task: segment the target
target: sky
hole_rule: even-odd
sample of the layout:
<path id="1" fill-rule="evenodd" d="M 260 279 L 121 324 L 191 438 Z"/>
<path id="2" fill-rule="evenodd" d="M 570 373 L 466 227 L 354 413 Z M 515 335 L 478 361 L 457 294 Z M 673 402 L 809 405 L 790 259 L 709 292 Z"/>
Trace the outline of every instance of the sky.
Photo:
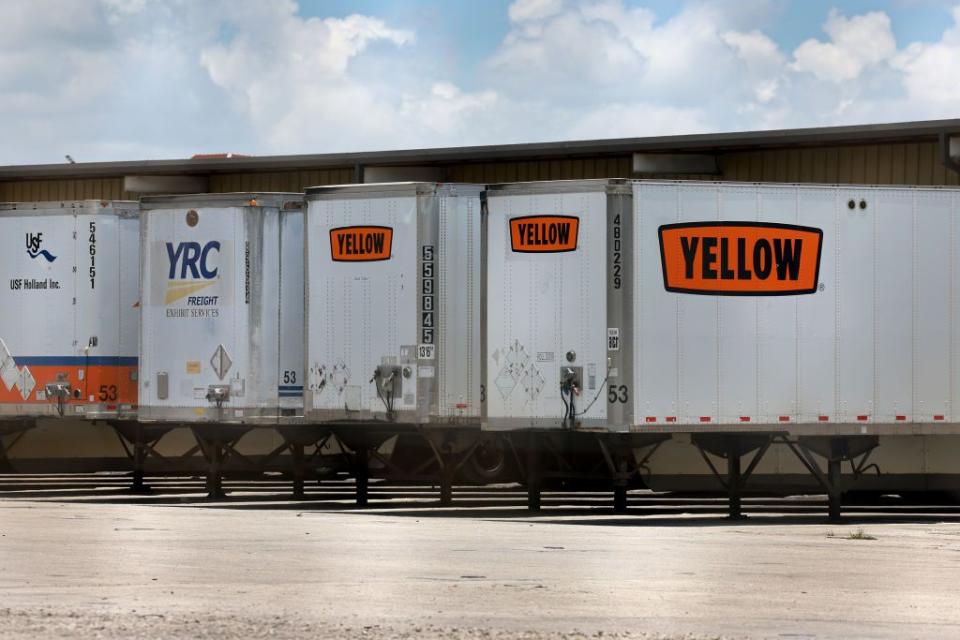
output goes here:
<path id="1" fill-rule="evenodd" d="M 358 151 L 751 130 L 887 122 L 960 117 L 960 0 L 695 0 L 191 0 L 0 0 L 0 164 L 61 163 L 68 154 L 78 161 L 184 158 L 197 153 L 233 152 L 258 155 Z"/>

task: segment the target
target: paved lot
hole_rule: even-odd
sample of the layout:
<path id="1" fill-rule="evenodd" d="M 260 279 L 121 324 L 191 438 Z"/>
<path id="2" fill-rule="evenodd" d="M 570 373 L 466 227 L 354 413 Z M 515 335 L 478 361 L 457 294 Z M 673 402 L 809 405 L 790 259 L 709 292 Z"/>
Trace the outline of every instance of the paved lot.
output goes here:
<path id="1" fill-rule="evenodd" d="M 656 637 L 678 638 L 747 637 L 960 637 L 960 515 L 954 507 L 869 507 L 856 509 L 850 524 L 823 525 L 821 504 L 808 500 L 747 502 L 755 517 L 742 524 L 723 520 L 721 501 L 680 501 L 634 494 L 629 516 L 611 516 L 602 506 L 605 496 L 548 496 L 544 515 L 529 517 L 517 492 L 476 490 L 461 495 L 462 508 L 438 509 L 421 490 L 377 489 L 371 511 L 352 510 L 346 486 L 326 488 L 305 502 L 287 502 L 279 485 L 236 488 L 226 503 L 205 502 L 190 483 L 163 482 L 152 496 L 134 499 L 106 480 L 43 478 L 0 482 L 0 637 L 299 637 L 303 636 L 481 638 Z"/>

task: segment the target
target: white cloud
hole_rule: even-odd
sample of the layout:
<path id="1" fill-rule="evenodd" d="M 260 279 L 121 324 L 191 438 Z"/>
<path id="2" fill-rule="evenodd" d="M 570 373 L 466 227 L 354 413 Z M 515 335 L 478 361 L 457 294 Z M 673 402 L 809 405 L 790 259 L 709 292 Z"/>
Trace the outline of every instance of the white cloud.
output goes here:
<path id="1" fill-rule="evenodd" d="M 721 35 L 723 41 L 734 49 L 738 57 L 752 70 L 764 71 L 771 69 L 779 69 L 784 62 L 784 58 L 776 43 L 759 31 L 755 30 L 748 33 L 740 33 L 733 31 L 729 31 Z"/>
<path id="2" fill-rule="evenodd" d="M 683 134 L 705 132 L 710 129 L 710 124 L 701 110 L 692 108 L 686 109 L 664 106 L 651 103 L 641 103 L 621 104 L 615 103 L 591 110 L 574 118 L 564 130 L 570 139 L 595 139 L 638 136 Z"/>
<path id="3" fill-rule="evenodd" d="M 954 25 L 945 32 L 941 40 L 935 43 L 912 43 L 893 60 L 893 66 L 904 73 L 906 89 L 911 100 L 916 103 L 928 105 L 943 117 L 956 117 L 960 112 L 960 5 L 952 10 Z"/>
<path id="4" fill-rule="evenodd" d="M 359 15 L 352 15 L 342 19 L 302 19 L 295 15 L 296 5 L 292 3 L 280 5 L 266 3 L 242 17 L 239 33 L 229 42 L 205 47 L 200 54 L 200 62 L 215 84 L 228 91 L 236 97 L 241 108 L 248 112 L 255 123 L 262 126 L 293 108 L 290 98 L 300 92 L 311 93 L 309 85 L 328 86 L 332 92 L 338 90 L 350 93 L 362 90 L 357 86 L 349 86 L 347 71 L 349 63 L 376 42 L 385 42 L 397 46 L 409 45 L 414 39 L 412 32 L 388 28 L 381 20 Z M 263 30 L 264 23 L 271 27 Z"/>
<path id="5" fill-rule="evenodd" d="M 447 83 L 440 83 L 432 85 L 429 96 L 406 96 L 402 102 L 401 113 L 403 117 L 411 118 L 440 135 L 449 136 L 458 132 L 473 119 L 494 111 L 498 108 L 499 97 L 494 91 L 486 91 L 475 93 L 465 93 L 455 85 Z"/>
<path id="6" fill-rule="evenodd" d="M 794 51 L 793 69 L 813 73 L 818 79 L 836 82 L 848 81 L 857 78 L 866 67 L 890 59 L 896 52 L 896 43 L 892 32 L 890 18 L 884 12 L 871 12 L 863 15 L 847 18 L 835 10 L 831 11 L 823 30 L 830 36 L 830 43 L 809 38 Z"/>
<path id="7" fill-rule="evenodd" d="M 654 15 L 644 8 L 626 10 L 618 0 L 579 6 L 565 6 L 558 0 L 550 3 L 549 10 L 534 11 L 528 5 L 535 4 L 541 9 L 542 2 L 521 0 L 510 6 L 509 13 L 515 24 L 500 47 L 486 63 L 490 80 L 519 94 L 526 88 L 563 94 L 574 101 L 579 92 L 571 93 L 571 84 L 580 83 L 580 92 L 587 86 L 615 87 L 629 81 L 630 77 L 643 72 L 647 59 L 638 44 L 640 32 L 649 32 Z M 523 19 L 513 18 L 519 13 Z"/>
<path id="8" fill-rule="evenodd" d="M 459 50 L 449 49 L 411 21 L 367 15 L 303 17 L 295 0 L 151 0 L 6 0 L 0 3 L 0 23 L 6 28 L 0 52 L 0 164 L 58 160 L 67 152 L 81 160 L 183 156 L 202 151 L 296 153 L 646 135 L 956 117 L 960 104 L 960 5 L 942 35 L 928 42 L 896 43 L 887 14 L 825 15 L 824 39 L 808 39 L 793 51 L 784 51 L 769 35 L 769 22 L 777 17 L 777 0 L 746 0 L 735 3 L 706 0 L 688 3 L 664 20 L 647 8 L 619 0 L 518 0 L 508 7 L 509 24 L 498 46 L 483 60 L 467 60 L 480 71 L 470 77 L 457 75 Z"/>
<path id="9" fill-rule="evenodd" d="M 744 68 L 741 72 L 741 77 L 751 85 L 755 102 L 766 105 L 777 97 L 784 81 L 783 76 L 784 57 L 775 42 L 761 32 L 755 30 L 747 33 L 731 31 L 722 34 L 722 40 L 733 49 Z"/>
<path id="10" fill-rule="evenodd" d="M 540 20 L 551 16 L 559 12 L 563 6 L 563 0 L 518 0 L 511 4 L 508 10 L 509 19 L 515 22 L 522 22 L 530 20 Z"/>
<path id="11" fill-rule="evenodd" d="M 435 81 L 435 68 L 427 55 L 415 48 L 415 33 L 387 25 L 383 20 L 354 14 L 345 18 L 301 18 L 292 3 L 282 7 L 266 4 L 261 9 L 270 16 L 252 14 L 244 19 L 251 22 L 229 41 L 204 48 L 200 60 L 215 84 L 230 93 L 239 109 L 247 115 L 251 127 L 264 133 L 263 146 L 266 150 L 280 152 L 299 147 L 327 151 L 422 145 L 441 141 L 449 145 L 471 133 L 470 121 L 480 112 L 496 108 L 497 96 L 494 91 L 465 92 L 449 81 Z M 253 29 L 267 21 L 270 29 Z"/>

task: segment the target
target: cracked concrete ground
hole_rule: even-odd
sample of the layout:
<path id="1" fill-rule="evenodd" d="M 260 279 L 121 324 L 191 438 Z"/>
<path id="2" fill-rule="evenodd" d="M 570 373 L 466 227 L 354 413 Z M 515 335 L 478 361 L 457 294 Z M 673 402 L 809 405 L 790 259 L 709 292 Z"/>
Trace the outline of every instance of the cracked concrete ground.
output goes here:
<path id="1" fill-rule="evenodd" d="M 602 508 L 550 506 L 535 518 L 510 501 L 476 509 L 439 509 L 433 504 L 393 502 L 365 511 L 350 510 L 348 502 L 266 500 L 236 497 L 225 503 L 209 503 L 197 498 L 131 500 L 122 496 L 38 497 L 0 496 L 0 638 L 75 637 L 186 637 L 505 638 L 653 638 L 960 637 L 960 521 L 954 508 L 911 519 L 908 514 L 859 512 L 851 524 L 823 525 L 820 514 L 770 510 L 745 522 L 730 523 L 717 515 L 691 513 L 685 505 L 614 517 Z"/>

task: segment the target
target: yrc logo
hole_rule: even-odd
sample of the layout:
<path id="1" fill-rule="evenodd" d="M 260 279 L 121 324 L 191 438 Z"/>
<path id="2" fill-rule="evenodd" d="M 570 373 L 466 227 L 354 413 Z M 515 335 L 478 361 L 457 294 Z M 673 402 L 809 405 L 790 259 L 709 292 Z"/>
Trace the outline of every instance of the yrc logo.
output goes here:
<path id="1" fill-rule="evenodd" d="M 218 263 L 221 250 L 221 243 L 215 240 L 202 244 L 191 241 L 174 244 L 170 242 L 165 243 L 169 266 L 164 304 L 168 304 L 212 285 L 219 281 L 219 268 Z"/>
<path id="2" fill-rule="evenodd" d="M 40 255 L 50 263 L 54 262 L 58 258 L 46 250 L 41 248 L 43 233 L 26 233 L 26 245 L 27 253 L 32 259 L 36 259 Z"/>

